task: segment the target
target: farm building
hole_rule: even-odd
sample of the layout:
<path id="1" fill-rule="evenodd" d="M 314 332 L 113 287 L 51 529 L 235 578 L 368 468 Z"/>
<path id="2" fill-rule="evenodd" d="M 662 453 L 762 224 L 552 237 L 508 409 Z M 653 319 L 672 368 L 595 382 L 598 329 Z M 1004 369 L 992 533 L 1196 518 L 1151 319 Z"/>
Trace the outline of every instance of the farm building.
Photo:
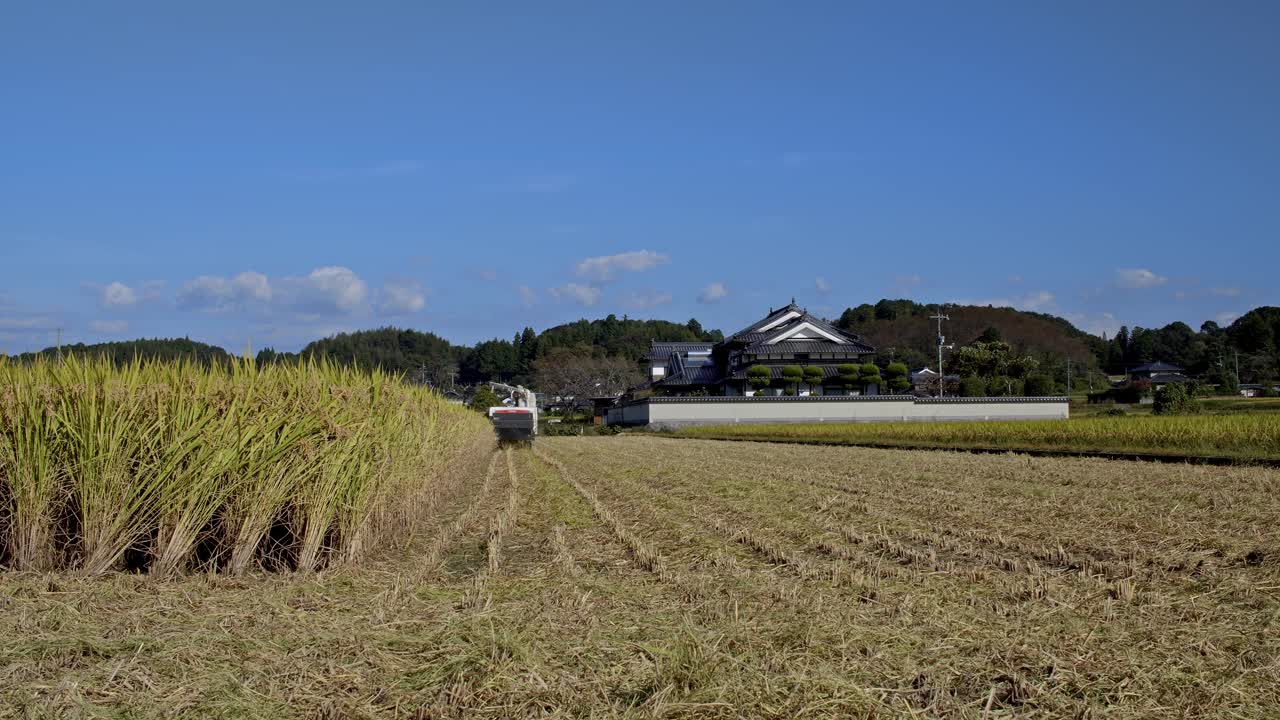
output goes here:
<path id="1" fill-rule="evenodd" d="M 717 343 L 653 342 L 643 360 L 647 365 L 648 386 L 662 394 L 679 395 L 742 396 L 753 393 L 746 373 L 752 365 L 768 368 L 772 380 L 780 380 L 786 366 L 815 366 L 822 369 L 824 377 L 820 384 L 805 385 L 801 395 L 845 395 L 845 390 L 835 385 L 838 365 L 867 362 L 876 351 L 857 335 L 843 331 L 797 306 L 794 300 L 780 309 L 773 309 L 763 318 Z"/>
<path id="2" fill-rule="evenodd" d="M 1145 380 L 1150 381 L 1153 387 L 1157 388 L 1167 384 L 1188 382 L 1189 378 L 1185 375 L 1182 367 L 1160 361 L 1156 361 L 1131 369 L 1128 374 L 1129 380 Z"/>

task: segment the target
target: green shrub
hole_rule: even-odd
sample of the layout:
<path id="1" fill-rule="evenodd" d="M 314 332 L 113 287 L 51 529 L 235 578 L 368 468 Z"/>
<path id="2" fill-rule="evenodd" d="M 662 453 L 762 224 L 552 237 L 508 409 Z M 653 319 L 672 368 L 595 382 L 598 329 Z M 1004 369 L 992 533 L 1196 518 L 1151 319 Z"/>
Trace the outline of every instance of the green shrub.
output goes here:
<path id="1" fill-rule="evenodd" d="M 886 374 L 888 387 L 895 392 L 901 392 L 910 388 L 909 370 L 905 363 L 895 362 L 889 364 L 886 368 Z"/>
<path id="2" fill-rule="evenodd" d="M 758 391 L 768 387 L 770 383 L 771 372 L 768 367 L 761 365 L 753 365 L 747 369 L 747 377 L 749 385 L 754 389 Z"/>
<path id="3" fill-rule="evenodd" d="M 883 381 L 878 367 L 873 363 L 864 363 L 859 370 L 859 383 L 865 388 L 872 385 L 880 386 Z"/>
<path id="4" fill-rule="evenodd" d="M 803 368 L 803 373 L 804 381 L 812 390 L 817 389 L 820 395 L 821 389 L 821 385 L 825 375 L 824 371 L 820 366 L 811 365 Z"/>
<path id="5" fill-rule="evenodd" d="M 1170 383 L 1157 390 L 1154 398 L 1153 413 L 1157 415 L 1172 415 L 1191 414 L 1198 411 L 1198 404 L 1194 398 L 1194 389 L 1181 383 Z"/>
<path id="6" fill-rule="evenodd" d="M 470 403 L 470 408 L 482 413 L 486 413 L 490 407 L 494 407 L 500 405 L 500 400 L 494 392 L 487 384 L 479 388 L 473 396 Z"/>
<path id="7" fill-rule="evenodd" d="M 963 397 L 986 397 L 987 382 L 982 378 L 977 376 L 969 376 L 964 378 L 960 382 L 960 395 Z"/>
<path id="8" fill-rule="evenodd" d="M 1048 375 L 1037 373 L 1026 378 L 1024 385 L 1024 392 L 1026 396 L 1041 397 L 1053 395 L 1055 391 L 1052 380 Z"/>
<path id="9" fill-rule="evenodd" d="M 788 394 L 793 395 L 797 394 L 798 386 L 803 379 L 804 375 L 803 369 L 799 366 L 790 365 L 782 368 L 781 373 L 783 377 L 783 386 L 789 391 Z"/>

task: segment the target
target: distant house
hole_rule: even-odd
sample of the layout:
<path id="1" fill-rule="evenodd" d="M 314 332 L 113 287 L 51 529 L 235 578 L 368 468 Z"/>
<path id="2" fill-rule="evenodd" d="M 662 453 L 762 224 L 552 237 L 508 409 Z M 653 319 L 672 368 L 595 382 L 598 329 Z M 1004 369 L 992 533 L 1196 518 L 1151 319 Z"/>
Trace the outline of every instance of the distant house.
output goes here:
<path id="1" fill-rule="evenodd" d="M 703 342 L 653 342 L 642 361 L 647 364 L 648 387 L 660 394 L 681 395 L 740 396 L 756 393 L 747 379 L 749 367 L 762 366 L 768 370 L 771 382 L 776 386 L 784 382 L 783 369 L 788 366 L 816 366 L 822 370 L 823 382 L 812 387 L 803 384 L 799 395 L 843 395 L 847 392 L 836 384 L 839 364 L 864 364 L 876 351 L 857 335 L 840 329 L 797 306 L 793 301 L 780 309 L 771 309 L 767 316 L 717 343 Z M 781 391 L 774 386 L 770 393 Z"/>
<path id="2" fill-rule="evenodd" d="M 909 379 L 911 383 L 913 394 L 920 395 L 925 395 L 929 394 L 931 386 L 937 384 L 938 373 L 927 367 L 924 367 L 916 370 L 912 370 L 909 374 Z"/>
<path id="3" fill-rule="evenodd" d="M 1239 391 L 1242 396 L 1251 398 L 1256 397 L 1263 397 L 1264 385 L 1260 383 L 1245 383 L 1239 385 Z M 1280 393 L 1280 384 L 1273 386 L 1273 392 Z"/>
<path id="4" fill-rule="evenodd" d="M 1184 373 L 1184 369 L 1178 366 L 1160 361 L 1156 361 L 1131 369 L 1128 374 L 1129 381 L 1142 380 L 1149 381 L 1154 389 L 1168 384 L 1183 383 L 1191 380 Z"/>
<path id="5" fill-rule="evenodd" d="M 925 396 L 937 393 L 938 373 L 927 366 L 917 370 L 913 370 L 909 374 L 913 395 Z M 958 375 L 950 374 L 944 378 L 949 387 L 954 383 L 958 383 L 960 379 Z"/>

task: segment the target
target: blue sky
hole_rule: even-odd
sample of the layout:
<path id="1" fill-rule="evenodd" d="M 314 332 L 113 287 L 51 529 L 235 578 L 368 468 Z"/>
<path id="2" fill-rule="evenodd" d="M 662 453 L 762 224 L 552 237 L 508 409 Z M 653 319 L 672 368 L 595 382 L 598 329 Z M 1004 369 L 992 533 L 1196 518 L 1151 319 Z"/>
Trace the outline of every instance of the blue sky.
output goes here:
<path id="1" fill-rule="evenodd" d="M 791 297 L 825 315 L 884 296 L 1004 304 L 1063 315 L 1089 331 L 1221 319 L 1280 299 L 1275 269 L 1280 258 L 1280 4 L 1272 2 L 971 3 L 709 2 L 691 3 L 245 3 L 8 3 L 0 16 L 0 347 L 15 352 L 49 345 L 60 326 L 68 342 L 183 335 L 229 347 L 296 349 L 318 335 L 388 324 L 420 328 L 463 343 L 611 312 L 736 328 Z"/>

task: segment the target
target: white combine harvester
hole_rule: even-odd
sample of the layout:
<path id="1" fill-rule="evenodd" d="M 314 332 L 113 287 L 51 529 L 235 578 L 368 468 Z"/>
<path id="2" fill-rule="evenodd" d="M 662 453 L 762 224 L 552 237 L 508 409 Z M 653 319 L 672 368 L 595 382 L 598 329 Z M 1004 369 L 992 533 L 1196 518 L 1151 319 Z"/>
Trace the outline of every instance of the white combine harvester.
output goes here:
<path id="1" fill-rule="evenodd" d="M 512 386 L 501 383 L 489 382 L 490 387 L 501 397 L 503 392 L 508 393 L 502 405 L 488 408 L 488 415 L 492 421 L 500 444 L 531 444 L 537 434 L 538 412 L 535 394 L 521 386 Z"/>

